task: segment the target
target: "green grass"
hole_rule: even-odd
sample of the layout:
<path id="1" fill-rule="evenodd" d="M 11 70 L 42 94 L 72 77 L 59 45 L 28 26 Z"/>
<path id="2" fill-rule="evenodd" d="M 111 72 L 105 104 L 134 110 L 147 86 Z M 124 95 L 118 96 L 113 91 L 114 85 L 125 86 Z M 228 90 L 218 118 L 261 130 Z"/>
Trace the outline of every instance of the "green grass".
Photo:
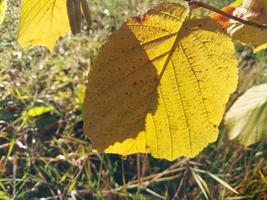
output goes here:
<path id="1" fill-rule="evenodd" d="M 146 0 L 142 1 L 136 0 L 95 0 L 91 1 L 94 23 L 90 31 L 84 26 L 83 32 L 76 36 L 67 35 L 58 42 L 53 53 L 49 53 L 46 49 L 39 47 L 30 48 L 22 50 L 16 43 L 16 32 L 18 12 L 17 1 L 11 0 L 4 24 L 0 28 L 0 199 L 68 199 L 205 199 L 205 196 L 211 199 L 266 199 L 267 187 L 266 174 L 267 176 L 266 145 L 259 143 L 247 148 L 226 139 L 226 133 L 222 124 L 220 137 L 216 143 L 212 144 L 196 157 L 192 159 L 180 158 L 172 162 L 154 159 L 148 155 L 135 155 L 127 157 L 112 155 L 92 154 L 89 142 L 82 132 L 82 104 L 87 75 L 91 65 L 101 46 L 107 39 L 110 32 L 115 31 L 128 16 L 143 13 L 149 6 L 159 1 Z M 237 45 L 237 50 L 240 63 L 240 79 L 239 88 L 233 96 L 229 105 L 248 88 L 256 84 L 267 82 L 267 56 L 266 51 L 253 55 L 250 47 Z M 226 4 L 228 1 L 212 2 L 216 5 Z M 41 113 L 49 108 L 49 112 Z M 240 194 L 235 194 L 233 188 Z M 31 114 L 41 112 L 37 115 Z"/>

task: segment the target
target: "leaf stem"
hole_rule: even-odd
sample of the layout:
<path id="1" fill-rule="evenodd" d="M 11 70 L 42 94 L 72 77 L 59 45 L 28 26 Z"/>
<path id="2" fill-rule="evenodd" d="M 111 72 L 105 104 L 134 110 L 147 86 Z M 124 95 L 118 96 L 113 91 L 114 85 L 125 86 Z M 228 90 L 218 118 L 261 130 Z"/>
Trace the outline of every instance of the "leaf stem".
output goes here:
<path id="1" fill-rule="evenodd" d="M 262 29 L 267 29 L 267 25 L 265 24 L 260 24 L 250 21 L 242 19 L 231 14 L 225 12 L 219 9 L 214 7 L 214 6 L 208 4 L 197 0 L 186 0 L 184 1 L 188 2 L 189 6 L 196 7 L 201 7 L 217 13 L 225 17 L 232 19 L 241 23 L 245 25 L 252 26 L 264 30 Z"/>

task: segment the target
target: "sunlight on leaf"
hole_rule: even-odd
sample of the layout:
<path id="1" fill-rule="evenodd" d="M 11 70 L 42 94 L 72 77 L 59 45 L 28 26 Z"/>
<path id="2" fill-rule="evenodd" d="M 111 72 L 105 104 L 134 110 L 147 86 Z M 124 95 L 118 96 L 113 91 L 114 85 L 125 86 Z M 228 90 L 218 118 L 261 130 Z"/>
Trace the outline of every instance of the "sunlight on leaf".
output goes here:
<path id="1" fill-rule="evenodd" d="M 85 95 L 86 87 L 85 85 L 79 85 L 79 86 L 75 91 L 75 97 L 76 95 L 75 99 L 78 105 L 82 107 L 84 100 Z"/>
<path id="2" fill-rule="evenodd" d="M 250 26 L 244 25 L 239 22 L 232 20 L 217 13 L 214 12 L 209 16 L 223 26 L 224 28 L 228 28 L 228 32 L 231 36 L 234 39 L 244 43 L 250 44 L 254 46 L 254 53 L 256 53 L 266 48 L 267 48 L 267 30 L 263 30 Z M 246 20 L 255 22 L 261 24 L 266 24 L 267 16 L 267 0 L 245 0 L 243 3 L 243 0 L 237 0 L 231 4 L 221 9 L 228 14 L 232 14 L 238 17 Z"/>
<path id="3" fill-rule="evenodd" d="M 34 107 L 28 110 L 27 113 L 29 117 L 36 117 L 48 112 L 53 111 L 56 109 L 52 106 L 43 106 L 41 107 Z"/>
<path id="4" fill-rule="evenodd" d="M 93 146 L 98 152 L 114 153 L 125 155 L 137 153 L 150 153 L 155 157 L 173 160 L 180 156 L 195 156 L 210 143 L 216 141 L 218 134 L 218 126 L 221 120 L 230 94 L 237 88 L 237 62 L 233 45 L 229 37 L 225 34 L 220 26 L 209 18 L 196 19 L 198 18 L 189 19 L 187 9 L 177 4 L 163 3 L 150 10 L 141 18 L 137 17 L 129 19 L 119 30 L 111 35 L 108 42 L 104 45 L 94 63 L 89 74 L 84 109 L 84 130 L 91 140 Z"/>
<path id="5" fill-rule="evenodd" d="M 1 191 L 0 192 L 0 199 L 3 200 L 9 200 L 12 198 L 8 198 L 10 197 L 5 193 Z"/>
<path id="6" fill-rule="evenodd" d="M 3 21 L 5 16 L 6 4 L 6 0 L 0 0 L 0 25 Z"/>
<path id="7" fill-rule="evenodd" d="M 23 118 L 22 116 L 23 124 L 27 123 L 27 121 L 31 118 L 37 117 L 42 115 L 48 112 L 55 111 L 57 110 L 52 106 L 41 106 L 39 107 L 35 107 L 31 108 L 23 113 Z"/>
<path id="8" fill-rule="evenodd" d="M 64 35 L 70 31 L 69 23 L 66 8 L 66 0 L 22 0 L 20 21 L 18 37 L 18 41 L 21 46 L 24 47 L 28 45 L 43 45 L 47 47 L 51 52 L 55 44 L 59 37 Z"/>
<path id="9" fill-rule="evenodd" d="M 225 124 L 228 131 L 228 135 L 230 140 L 236 139 L 241 144 L 248 146 L 260 141 L 267 141 L 267 84 L 261 84 L 263 85 L 256 86 L 250 89 L 235 102 L 226 115 L 225 120 Z"/>

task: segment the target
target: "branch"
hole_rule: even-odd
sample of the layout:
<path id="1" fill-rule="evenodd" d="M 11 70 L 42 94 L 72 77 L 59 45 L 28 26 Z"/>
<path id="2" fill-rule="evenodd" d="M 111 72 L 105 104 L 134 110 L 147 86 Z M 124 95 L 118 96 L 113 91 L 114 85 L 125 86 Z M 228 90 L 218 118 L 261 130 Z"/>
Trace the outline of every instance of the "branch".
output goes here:
<path id="1" fill-rule="evenodd" d="M 263 30 L 266 29 L 267 29 L 267 25 L 265 24 L 260 24 L 250 21 L 242 19 L 238 17 L 232 15 L 214 7 L 213 6 L 203 2 L 196 0 L 184 0 L 189 3 L 187 4 L 191 7 L 201 7 L 217 13 L 227 18 L 232 19 L 241 23 L 245 25 L 252 26 Z"/>

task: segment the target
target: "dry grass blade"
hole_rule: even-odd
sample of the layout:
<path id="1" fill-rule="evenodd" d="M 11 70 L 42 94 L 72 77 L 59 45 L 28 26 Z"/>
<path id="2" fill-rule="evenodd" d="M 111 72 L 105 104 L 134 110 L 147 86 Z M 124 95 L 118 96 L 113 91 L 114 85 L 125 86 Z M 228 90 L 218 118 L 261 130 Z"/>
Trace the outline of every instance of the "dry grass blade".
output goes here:
<path id="1" fill-rule="evenodd" d="M 145 188 L 145 191 L 149 193 L 153 196 L 159 199 L 164 199 L 162 200 L 167 199 L 165 197 L 148 188 Z"/>
<path id="2" fill-rule="evenodd" d="M 236 190 L 227 183 L 217 176 L 216 176 L 213 174 L 209 172 L 202 170 L 197 169 L 193 169 L 194 171 L 207 174 L 208 175 L 223 186 L 234 193 L 239 194 Z"/>
<path id="3" fill-rule="evenodd" d="M 227 183 L 218 177 L 208 172 L 207 173 L 208 175 L 222 185 L 229 190 L 237 194 L 240 194 L 238 192 Z"/>
<path id="4" fill-rule="evenodd" d="M 209 200 L 209 197 L 205 189 L 205 185 L 203 185 L 202 180 L 202 179 L 199 175 L 194 172 L 195 171 L 191 169 L 192 174 L 194 178 L 195 179 L 197 184 L 201 190 L 206 199 Z"/>
<path id="5" fill-rule="evenodd" d="M 211 196 L 210 193 L 208 185 L 206 181 L 199 175 L 198 176 L 199 180 L 203 186 L 205 190 L 209 197 Z"/>
<path id="6" fill-rule="evenodd" d="M 143 191 L 144 190 L 150 185 L 154 183 L 167 182 L 181 177 L 182 175 L 182 171 L 186 170 L 186 168 L 185 167 L 181 167 L 189 160 L 186 158 L 177 162 L 165 170 L 161 172 L 145 177 L 144 177 L 139 180 L 131 181 L 124 185 L 113 190 L 111 191 L 116 191 L 116 192 L 127 189 L 131 189 L 140 187 Z M 173 174 L 176 173 L 178 174 L 172 175 L 169 174 Z M 170 175 L 171 176 L 166 176 L 169 175 Z M 140 184 L 141 181 L 141 186 Z"/>
<path id="7" fill-rule="evenodd" d="M 265 175 L 261 172 L 263 171 L 259 170 L 259 173 L 262 180 L 265 184 L 267 188 L 267 177 L 265 177 Z"/>

